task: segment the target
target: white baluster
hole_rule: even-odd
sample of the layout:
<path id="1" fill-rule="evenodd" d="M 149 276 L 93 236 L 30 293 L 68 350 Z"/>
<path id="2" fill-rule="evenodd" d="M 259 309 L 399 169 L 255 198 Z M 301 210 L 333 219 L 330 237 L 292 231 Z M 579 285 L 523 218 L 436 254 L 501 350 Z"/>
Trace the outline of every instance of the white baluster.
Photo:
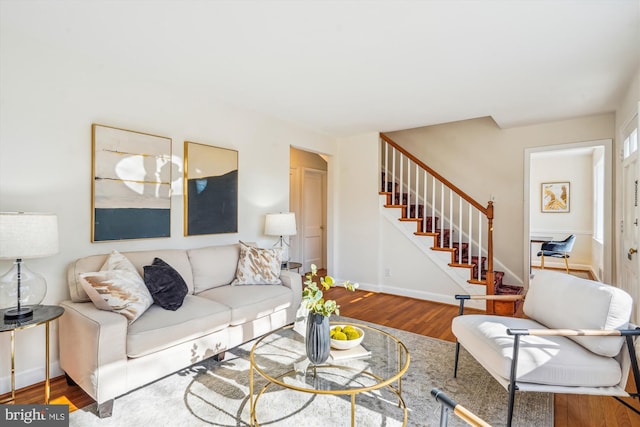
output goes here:
<path id="1" fill-rule="evenodd" d="M 419 169 L 420 171 L 418 164 L 416 164 L 415 167 L 415 174 L 416 178 L 415 185 L 415 205 L 416 203 L 415 212 L 415 218 L 419 217 L 418 211 L 419 191 Z"/>
<path id="2" fill-rule="evenodd" d="M 444 189 L 445 187 L 443 183 L 440 183 L 441 187 L 441 198 L 440 219 L 442 222 L 440 229 L 440 247 L 444 247 L 444 237 L 443 235 L 445 219 L 444 202 Z"/>
<path id="3" fill-rule="evenodd" d="M 472 220 L 473 210 L 472 204 L 468 203 L 468 234 L 469 238 L 468 247 L 468 263 L 471 264 L 472 257 L 473 235 L 473 229 L 472 224 L 473 224 Z"/>
<path id="4" fill-rule="evenodd" d="M 435 232 L 436 212 L 436 181 L 435 177 L 431 176 L 432 182 L 432 196 L 431 211 L 432 215 L 431 228 L 431 232 L 433 233 Z"/>
<path id="5" fill-rule="evenodd" d="M 449 242 L 449 246 L 450 250 L 453 246 L 452 247 L 453 239 L 453 226 L 454 222 L 453 213 L 453 190 L 449 188 Z"/>
<path id="6" fill-rule="evenodd" d="M 383 192 L 387 192 L 388 190 L 389 175 L 388 171 L 389 171 L 388 165 L 389 161 L 389 153 L 388 155 L 389 146 L 388 142 L 384 141 L 384 152 L 385 170 L 385 174 L 383 182 Z"/>
<path id="7" fill-rule="evenodd" d="M 403 204 L 403 191 L 404 193 L 403 184 L 404 179 L 403 174 L 404 162 L 402 153 L 399 153 L 400 159 L 400 173 L 399 180 L 400 178 L 399 189 L 399 200 L 398 204 L 401 205 Z"/>
<path id="8" fill-rule="evenodd" d="M 462 220 L 462 198 L 463 197 L 459 196 L 459 223 L 458 227 L 459 231 L 459 236 L 458 263 L 462 265 L 462 241 L 463 237 Z"/>
<path id="9" fill-rule="evenodd" d="M 423 226 L 422 231 L 427 232 L 428 231 L 426 226 L 427 220 L 427 172 L 428 171 L 424 170 L 423 189 L 423 202 L 424 206 L 423 213 Z"/>
<path id="10" fill-rule="evenodd" d="M 393 168 L 392 177 L 392 200 L 391 204 L 395 204 L 395 194 L 396 174 L 396 150 L 394 147 L 392 150 L 392 170 Z"/>
<path id="11" fill-rule="evenodd" d="M 407 211 L 406 215 L 408 219 L 409 218 L 411 217 L 411 210 L 410 212 L 409 208 L 411 205 L 411 159 L 407 157 L 407 203 L 406 207 Z"/>

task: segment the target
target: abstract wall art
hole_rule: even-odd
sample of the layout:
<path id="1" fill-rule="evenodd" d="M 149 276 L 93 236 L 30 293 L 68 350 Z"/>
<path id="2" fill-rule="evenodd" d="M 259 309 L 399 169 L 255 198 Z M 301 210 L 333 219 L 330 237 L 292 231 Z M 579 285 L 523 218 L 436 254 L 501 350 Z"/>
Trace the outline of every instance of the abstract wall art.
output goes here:
<path id="1" fill-rule="evenodd" d="M 544 213 L 566 213 L 570 212 L 570 182 L 550 182 L 541 184 L 541 211 Z"/>
<path id="2" fill-rule="evenodd" d="M 184 231 L 185 236 L 209 234 L 234 233 L 238 232 L 238 152 L 234 150 L 207 145 L 193 142 L 185 141 L 184 150 L 184 203 L 185 215 Z"/>
<path id="3" fill-rule="evenodd" d="M 119 240 L 170 237 L 172 163 L 171 150 L 172 142 L 170 138 L 101 125 L 92 124 L 92 242 Z"/>

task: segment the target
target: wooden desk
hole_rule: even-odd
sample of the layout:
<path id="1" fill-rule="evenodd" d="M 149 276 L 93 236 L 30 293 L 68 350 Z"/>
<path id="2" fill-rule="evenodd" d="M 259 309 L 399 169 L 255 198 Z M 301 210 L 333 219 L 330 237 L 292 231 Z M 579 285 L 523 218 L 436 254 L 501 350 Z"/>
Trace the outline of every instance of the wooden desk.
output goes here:
<path id="1" fill-rule="evenodd" d="M 533 243 L 542 243 L 553 240 L 553 236 L 549 236 L 531 235 L 529 241 L 530 239 L 529 252 L 529 264 L 530 268 L 529 269 L 531 275 L 532 269 L 532 247 Z"/>

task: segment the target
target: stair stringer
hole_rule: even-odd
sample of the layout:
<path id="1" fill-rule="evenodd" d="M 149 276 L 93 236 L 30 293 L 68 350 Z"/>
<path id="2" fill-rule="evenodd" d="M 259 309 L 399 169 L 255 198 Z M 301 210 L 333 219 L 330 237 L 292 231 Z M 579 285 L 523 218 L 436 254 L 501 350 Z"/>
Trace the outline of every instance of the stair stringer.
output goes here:
<path id="1" fill-rule="evenodd" d="M 429 258 L 435 266 L 444 272 L 451 280 L 456 287 L 452 289 L 450 294 L 441 296 L 437 301 L 457 305 L 458 303 L 454 298 L 454 294 L 465 294 L 482 295 L 486 294 L 486 285 L 482 285 L 472 284 L 468 282 L 469 274 L 467 270 L 449 266 L 451 259 L 451 253 L 443 251 L 436 251 L 431 249 L 435 244 L 434 237 L 430 236 L 419 236 L 415 234 L 416 227 L 414 222 L 398 221 L 401 215 L 396 210 L 401 211 L 401 208 L 388 208 L 384 206 L 386 202 L 386 196 L 381 196 L 380 215 L 386 220 L 415 246 L 421 253 Z M 468 300 L 465 304 L 465 306 L 482 310 L 486 308 L 485 301 Z"/>

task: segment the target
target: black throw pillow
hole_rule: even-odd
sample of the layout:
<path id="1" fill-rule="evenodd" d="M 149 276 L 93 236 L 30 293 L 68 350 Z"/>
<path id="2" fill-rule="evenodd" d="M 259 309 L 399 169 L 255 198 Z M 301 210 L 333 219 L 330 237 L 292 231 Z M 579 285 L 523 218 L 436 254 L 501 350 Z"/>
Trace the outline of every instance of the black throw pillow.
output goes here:
<path id="1" fill-rule="evenodd" d="M 152 296 L 155 303 L 159 305 L 165 309 L 174 311 L 181 307 L 184 299 L 188 292 L 188 288 L 184 280 L 176 270 L 160 258 L 154 258 L 153 265 L 144 266 L 144 281 Z"/>

